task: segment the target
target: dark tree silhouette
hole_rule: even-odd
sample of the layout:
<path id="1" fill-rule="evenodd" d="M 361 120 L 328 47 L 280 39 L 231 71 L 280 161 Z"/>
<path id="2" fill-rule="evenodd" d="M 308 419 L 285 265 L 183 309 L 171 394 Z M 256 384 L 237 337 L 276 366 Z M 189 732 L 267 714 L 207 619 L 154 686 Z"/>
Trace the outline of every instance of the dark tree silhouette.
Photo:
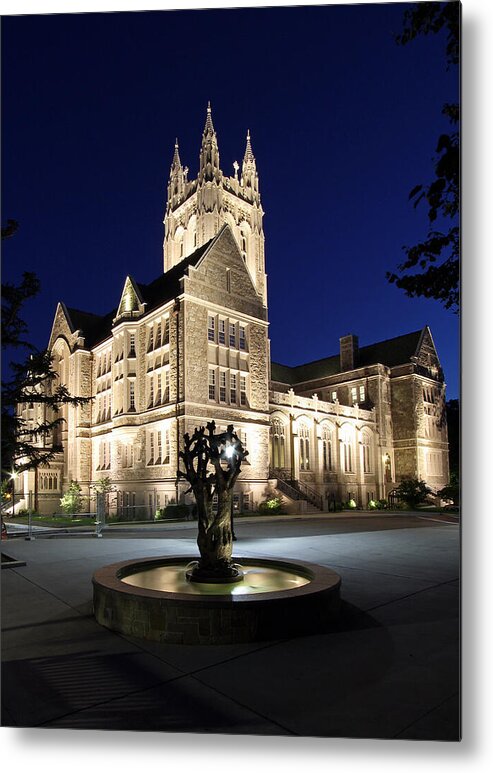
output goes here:
<path id="1" fill-rule="evenodd" d="M 50 461 L 63 448 L 49 443 L 52 431 L 64 420 L 59 415 L 60 407 L 66 404 L 77 406 L 87 403 L 90 398 L 73 397 L 65 386 L 56 383 L 58 377 L 53 368 L 52 355 L 47 351 L 38 351 L 26 339 L 28 328 L 21 316 L 22 305 L 39 292 L 40 282 L 33 272 L 24 272 L 21 284 L 2 283 L 2 351 L 21 348 L 29 351 L 27 359 L 22 363 L 10 362 L 10 378 L 2 381 L 1 436 L 2 475 L 14 470 L 18 472 L 37 467 Z M 24 403 L 41 408 L 38 419 L 27 424 L 19 414 L 18 407 Z M 2 228 L 2 240 L 10 237 L 17 231 L 18 223 L 9 219 L 6 226 Z"/>
<path id="2" fill-rule="evenodd" d="M 234 430 L 233 425 L 228 425 L 226 433 L 214 434 L 216 422 L 212 421 L 204 427 L 196 428 L 191 437 L 187 432 L 184 436 L 184 450 L 179 453 L 186 469 L 177 471 L 178 477 L 187 480 L 196 500 L 198 519 L 198 545 L 201 559 L 191 573 L 191 578 L 198 581 L 230 581 L 242 575 L 232 562 L 232 546 L 233 538 L 231 518 L 233 489 L 241 469 L 241 464 L 248 454 Z M 216 495 L 218 500 L 216 512 L 213 507 L 213 500 Z"/>
<path id="3" fill-rule="evenodd" d="M 417 184 L 408 195 L 416 208 L 422 201 L 428 205 L 429 229 L 425 239 L 414 246 L 404 248 L 406 260 L 397 267 L 400 273 L 386 272 L 388 281 L 395 284 L 411 297 L 422 296 L 438 300 L 448 309 L 459 312 L 460 244 L 458 219 L 460 202 L 459 195 L 460 148 L 459 127 L 460 112 L 458 104 L 444 104 L 441 113 L 447 117 L 451 125 L 450 133 L 439 136 L 434 165 L 435 178 L 430 184 Z M 446 32 L 446 53 L 447 69 L 459 63 L 460 39 L 460 2 L 422 2 L 404 13 L 404 30 L 396 39 L 399 44 L 405 45 L 420 35 L 435 34 L 443 30 Z"/>

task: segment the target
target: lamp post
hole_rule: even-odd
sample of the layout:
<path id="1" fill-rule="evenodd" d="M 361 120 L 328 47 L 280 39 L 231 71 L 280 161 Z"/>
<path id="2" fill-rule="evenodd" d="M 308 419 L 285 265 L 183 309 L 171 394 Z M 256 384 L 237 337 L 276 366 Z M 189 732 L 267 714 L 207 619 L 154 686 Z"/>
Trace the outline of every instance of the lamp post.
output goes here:
<path id="1" fill-rule="evenodd" d="M 16 516 L 15 515 L 15 482 L 18 476 L 17 472 L 16 471 L 12 471 L 10 475 L 12 482 L 12 517 Z"/>

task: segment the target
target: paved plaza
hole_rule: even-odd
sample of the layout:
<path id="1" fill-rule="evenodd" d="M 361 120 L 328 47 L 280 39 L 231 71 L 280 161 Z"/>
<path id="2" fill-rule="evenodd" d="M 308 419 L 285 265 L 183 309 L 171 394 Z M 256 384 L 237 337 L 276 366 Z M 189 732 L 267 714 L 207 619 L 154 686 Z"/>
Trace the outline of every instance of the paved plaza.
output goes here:
<path id="1" fill-rule="evenodd" d="M 26 564 L 2 570 L 2 722 L 3 726 L 102 729 L 270 735 L 411 739 L 459 741 L 459 527 L 453 523 L 408 515 L 237 520 L 235 552 L 242 556 L 279 557 L 328 565 L 341 575 L 343 607 L 340 619 L 328 634 L 239 645 L 191 646 L 150 643 L 120 635 L 99 626 L 92 616 L 92 574 L 100 566 L 133 558 L 164 555 L 196 555 L 196 524 L 114 532 L 99 539 L 90 536 L 14 539 L 2 543 L 2 551 Z"/>

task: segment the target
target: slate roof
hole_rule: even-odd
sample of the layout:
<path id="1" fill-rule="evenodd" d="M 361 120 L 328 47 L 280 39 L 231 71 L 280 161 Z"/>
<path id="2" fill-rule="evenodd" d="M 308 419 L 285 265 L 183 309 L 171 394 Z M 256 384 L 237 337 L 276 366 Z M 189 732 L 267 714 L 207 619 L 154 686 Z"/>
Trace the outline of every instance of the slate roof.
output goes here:
<path id="1" fill-rule="evenodd" d="M 146 304 L 145 314 L 171 300 L 180 293 L 180 281 L 189 266 L 196 266 L 214 239 L 211 239 L 186 258 L 148 284 L 135 283 L 142 297 L 142 301 Z M 86 348 L 92 348 L 111 336 L 113 321 L 117 314 L 118 306 L 106 315 L 99 315 L 67 307 L 66 308 L 73 331 L 81 330 L 85 340 Z"/>
<path id="2" fill-rule="evenodd" d="M 382 364 L 391 367 L 410 362 L 410 358 L 415 355 L 423 332 L 423 329 L 416 331 L 360 348 L 356 368 L 378 364 Z M 332 376 L 343 372 L 340 368 L 340 356 L 338 354 L 308 363 L 292 367 L 273 362 L 271 364 L 271 380 L 287 384 L 294 384 Z"/>

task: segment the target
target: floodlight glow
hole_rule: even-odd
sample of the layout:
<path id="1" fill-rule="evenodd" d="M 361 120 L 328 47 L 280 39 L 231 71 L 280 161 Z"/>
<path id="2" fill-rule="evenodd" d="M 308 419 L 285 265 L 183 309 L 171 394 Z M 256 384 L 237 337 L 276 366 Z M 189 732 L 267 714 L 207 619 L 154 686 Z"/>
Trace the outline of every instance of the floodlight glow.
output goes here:
<path id="1" fill-rule="evenodd" d="M 234 455 L 235 451 L 234 446 L 230 445 L 231 446 L 227 446 L 225 450 L 225 455 L 227 458 L 231 458 Z"/>

